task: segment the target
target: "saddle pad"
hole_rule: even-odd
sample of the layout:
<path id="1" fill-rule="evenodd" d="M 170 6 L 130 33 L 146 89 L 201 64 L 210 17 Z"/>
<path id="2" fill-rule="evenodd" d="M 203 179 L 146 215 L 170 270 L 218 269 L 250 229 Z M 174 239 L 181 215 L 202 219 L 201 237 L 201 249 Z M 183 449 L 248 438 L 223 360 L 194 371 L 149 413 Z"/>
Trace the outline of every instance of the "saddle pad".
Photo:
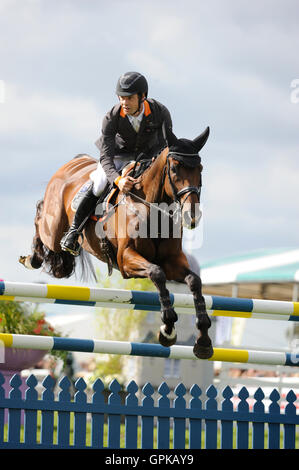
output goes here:
<path id="1" fill-rule="evenodd" d="M 82 199 L 84 195 L 90 187 L 91 182 L 89 181 L 88 181 L 84 183 L 79 190 L 75 195 L 73 199 L 71 204 L 71 208 L 73 212 L 76 212 L 77 208 L 78 208 L 79 204 Z"/>

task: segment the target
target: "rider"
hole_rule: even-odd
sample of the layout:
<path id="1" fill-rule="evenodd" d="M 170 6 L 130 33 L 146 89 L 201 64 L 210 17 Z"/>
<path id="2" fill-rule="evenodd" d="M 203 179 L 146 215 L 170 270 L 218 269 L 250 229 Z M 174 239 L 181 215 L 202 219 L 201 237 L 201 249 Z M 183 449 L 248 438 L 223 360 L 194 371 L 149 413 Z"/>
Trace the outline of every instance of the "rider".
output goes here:
<path id="1" fill-rule="evenodd" d="M 77 209 L 72 223 L 68 231 L 61 240 L 61 248 L 77 257 L 81 251 L 78 239 L 81 234 L 84 223 L 90 213 L 94 208 L 99 197 L 109 181 L 111 186 L 117 187 L 125 193 L 131 190 L 135 181 L 134 177 L 121 175 L 121 170 L 128 162 L 136 159 L 143 152 L 143 158 L 151 159 L 167 145 L 163 134 L 162 127 L 163 121 L 168 129 L 172 129 L 172 121 L 169 111 L 164 105 L 153 99 L 147 98 L 148 92 L 148 84 L 146 78 L 138 72 L 127 72 L 120 77 L 117 83 L 116 91 L 119 101 L 106 115 L 103 120 L 101 137 L 97 140 L 96 145 L 100 151 L 100 159 L 96 170 L 89 175 L 92 183 L 81 200 Z"/>

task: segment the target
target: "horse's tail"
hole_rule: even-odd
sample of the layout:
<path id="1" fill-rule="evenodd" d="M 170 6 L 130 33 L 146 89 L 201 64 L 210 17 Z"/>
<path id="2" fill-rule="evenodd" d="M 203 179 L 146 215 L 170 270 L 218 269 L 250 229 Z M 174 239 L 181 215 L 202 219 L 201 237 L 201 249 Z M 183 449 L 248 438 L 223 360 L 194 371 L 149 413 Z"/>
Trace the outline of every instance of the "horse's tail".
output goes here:
<path id="1" fill-rule="evenodd" d="M 58 252 L 54 252 L 43 245 L 42 249 L 44 254 L 44 259 L 42 265 L 44 271 L 50 275 L 56 278 L 68 278 L 79 271 L 80 273 L 79 279 L 83 281 L 88 281 L 91 277 L 94 281 L 98 281 L 97 280 L 96 274 L 88 253 L 81 249 L 79 256 L 75 257 L 70 253 L 65 251 Z M 78 264 L 80 265 L 78 270 Z"/>
<path id="2" fill-rule="evenodd" d="M 37 203 L 36 210 L 35 224 L 36 232 L 33 240 L 32 251 L 32 255 L 24 256 L 20 257 L 19 261 L 26 267 L 32 269 L 38 269 L 42 267 L 44 272 L 56 278 L 68 278 L 75 273 L 78 262 L 81 264 L 80 268 L 80 279 L 86 281 L 91 276 L 93 280 L 97 280 L 94 268 L 88 254 L 83 250 L 81 250 L 80 255 L 76 258 L 70 253 L 65 251 L 55 252 L 45 246 L 40 237 L 39 230 L 39 219 L 40 221 L 43 205 L 43 199 Z"/>
<path id="3" fill-rule="evenodd" d="M 40 239 L 38 241 L 40 250 L 42 254 L 43 258 L 42 266 L 44 272 L 56 278 L 67 278 L 74 274 L 76 265 L 76 261 L 73 255 L 67 252 L 63 251 L 59 252 L 55 252 L 47 248 Z"/>

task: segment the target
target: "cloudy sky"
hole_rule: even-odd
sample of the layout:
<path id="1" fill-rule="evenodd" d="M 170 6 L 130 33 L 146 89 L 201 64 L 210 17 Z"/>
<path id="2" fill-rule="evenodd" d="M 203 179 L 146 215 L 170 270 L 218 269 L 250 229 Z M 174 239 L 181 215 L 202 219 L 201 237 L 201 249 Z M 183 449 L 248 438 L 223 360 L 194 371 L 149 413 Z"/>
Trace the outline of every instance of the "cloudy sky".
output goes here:
<path id="1" fill-rule="evenodd" d="M 98 151 L 94 144 L 99 135 L 102 117 L 116 103 L 115 86 L 118 77 L 125 71 L 138 70 L 147 76 L 150 88 L 149 95 L 165 104 L 171 113 L 177 137 L 195 138 L 208 124 L 211 129 L 210 139 L 201 153 L 204 167 L 202 202 L 204 211 L 202 247 L 198 251 L 200 263 L 220 257 L 262 248 L 298 247 L 299 221 L 298 194 L 299 152 L 299 80 L 298 54 L 299 46 L 298 16 L 299 5 L 297 0 L 208 0 L 150 0 L 85 0 L 0 0 L 0 152 L 1 158 L 0 277 L 8 280 L 37 281 L 50 279 L 46 275 L 26 271 L 17 261 L 20 254 L 28 254 L 31 246 L 36 201 L 42 198 L 47 182 L 58 168 L 77 154 L 84 152 L 98 158 Z"/>

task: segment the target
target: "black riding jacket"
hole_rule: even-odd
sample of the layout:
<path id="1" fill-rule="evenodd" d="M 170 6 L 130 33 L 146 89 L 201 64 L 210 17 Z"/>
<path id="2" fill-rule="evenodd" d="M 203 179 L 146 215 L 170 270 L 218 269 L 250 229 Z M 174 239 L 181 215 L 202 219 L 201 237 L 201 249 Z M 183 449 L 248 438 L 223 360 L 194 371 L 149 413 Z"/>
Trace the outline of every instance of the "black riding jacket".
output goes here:
<path id="1" fill-rule="evenodd" d="M 162 130 L 162 124 L 164 121 L 168 128 L 172 129 L 172 122 L 170 114 L 168 110 L 164 105 L 153 99 L 148 99 L 144 101 L 144 113 L 138 134 L 133 128 L 128 118 L 123 112 L 120 104 L 115 105 L 106 115 L 103 120 L 101 137 L 95 142 L 100 151 L 100 162 L 107 176 L 109 182 L 112 184 L 119 176 L 113 161 L 115 155 L 127 154 L 131 154 L 133 161 L 142 152 L 149 158 L 151 158 L 164 148 L 166 145 Z"/>

